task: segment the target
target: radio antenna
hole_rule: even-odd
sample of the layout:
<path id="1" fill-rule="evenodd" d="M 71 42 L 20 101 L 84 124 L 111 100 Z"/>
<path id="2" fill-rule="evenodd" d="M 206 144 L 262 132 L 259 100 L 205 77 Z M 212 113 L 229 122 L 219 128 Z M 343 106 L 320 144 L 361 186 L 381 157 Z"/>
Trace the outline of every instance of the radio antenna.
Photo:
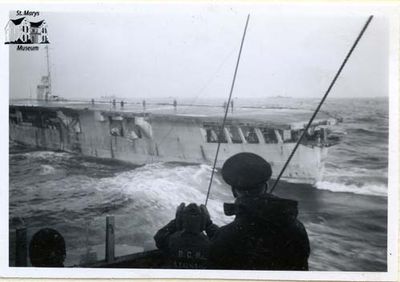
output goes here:
<path id="1" fill-rule="evenodd" d="M 210 193 L 211 188 L 216 165 L 220 148 L 222 136 L 224 129 L 227 116 L 232 95 L 234 87 L 241 55 L 242 50 L 247 30 L 250 14 L 248 14 L 243 34 L 240 47 L 238 56 L 234 73 L 229 96 L 222 124 L 217 138 L 218 138 L 218 143 L 217 148 L 210 179 L 209 185 L 205 202 L 205 205 L 207 205 L 208 200 Z"/>
<path id="2" fill-rule="evenodd" d="M 48 88 L 46 96 L 46 101 L 50 98 L 52 94 L 51 77 L 50 67 L 49 54 L 49 50 L 48 45 L 45 46 L 46 52 L 46 56 L 47 68 L 47 72 Z"/>
<path id="3" fill-rule="evenodd" d="M 272 193 L 276 187 L 280 179 L 292 158 L 300 144 L 303 138 L 308 130 L 321 107 L 334 85 L 339 76 L 358 43 L 366 30 L 372 19 L 374 15 L 371 15 L 367 20 L 357 38 L 350 49 L 340 67 L 329 86 L 326 92 L 313 114 L 307 125 L 296 144 L 287 160 L 279 174 L 272 188 L 269 193 Z"/>

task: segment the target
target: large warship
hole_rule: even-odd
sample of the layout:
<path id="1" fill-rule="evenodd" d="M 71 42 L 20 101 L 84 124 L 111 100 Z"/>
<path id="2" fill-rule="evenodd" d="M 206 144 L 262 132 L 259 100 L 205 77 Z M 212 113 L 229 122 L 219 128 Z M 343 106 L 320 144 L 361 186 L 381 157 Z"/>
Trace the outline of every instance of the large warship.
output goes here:
<path id="1" fill-rule="evenodd" d="M 114 159 L 140 165 L 158 162 L 198 163 L 213 165 L 218 145 L 222 147 L 214 167 L 221 167 L 226 159 L 239 152 L 252 152 L 261 156 L 271 163 L 274 178 L 278 175 L 305 130 L 307 131 L 295 155 L 281 177 L 286 180 L 313 184 L 321 179 L 328 148 L 337 143 L 337 136 L 330 135 L 330 128 L 337 123 L 337 119 L 321 112 L 307 129 L 307 124 L 314 111 L 309 110 L 277 107 L 272 108 L 254 107 L 236 107 L 233 112 L 233 103 L 226 101 L 223 109 L 214 105 L 178 105 L 175 99 L 173 103 L 155 104 L 146 108 L 146 104 L 112 100 L 105 103 L 100 101 L 69 101 L 53 93 L 50 69 L 48 45 L 45 48 L 47 71 L 37 86 L 37 95 L 35 100 L 18 100 L 9 102 L 9 137 L 11 141 L 48 150 L 65 151 L 91 157 Z M 226 115 L 231 105 L 231 112 L 226 120 Z"/>
<path id="2" fill-rule="evenodd" d="M 49 101 L 41 100 L 33 102 L 19 100 L 11 103 L 9 109 L 9 136 L 12 141 L 44 149 L 70 152 L 92 157 L 114 159 L 140 165 L 158 162 L 200 163 L 212 165 L 218 141 L 222 142 L 216 167 L 220 167 L 227 158 L 239 152 L 253 152 L 263 157 L 271 163 L 275 176 L 281 169 L 303 131 L 312 112 L 307 110 L 276 108 L 236 108 L 226 121 L 223 133 L 219 134 L 223 112 L 220 107 L 206 106 L 190 106 L 158 105 L 143 111 L 142 105 L 125 103 L 123 107 L 110 104 Z M 329 133 L 329 129 L 338 121 L 334 118 L 322 114 L 312 124 L 292 161 L 282 177 L 287 180 L 305 183 L 313 183 L 321 178 L 323 171 L 323 164 L 329 147 L 337 143 Z"/>

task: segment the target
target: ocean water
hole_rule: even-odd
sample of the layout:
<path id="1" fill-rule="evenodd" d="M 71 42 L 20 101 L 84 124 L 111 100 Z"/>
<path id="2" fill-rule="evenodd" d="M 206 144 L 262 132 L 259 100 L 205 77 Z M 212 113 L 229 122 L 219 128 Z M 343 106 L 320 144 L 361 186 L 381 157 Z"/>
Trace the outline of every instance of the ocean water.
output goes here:
<path id="1" fill-rule="evenodd" d="M 98 259 L 104 259 L 105 223 L 107 214 L 115 216 L 116 224 L 116 256 L 155 248 L 153 237 L 156 231 L 174 217 L 176 207 L 182 202 L 204 203 L 211 171 L 211 167 L 202 164 L 194 165 L 160 163 L 138 166 L 114 161 L 93 159 L 66 153 L 37 150 L 10 142 L 9 163 L 10 167 L 9 208 L 10 250 L 10 263 L 13 264 L 15 228 L 28 227 L 28 237 L 43 227 L 57 228 L 67 241 L 67 253 L 66 265 L 75 265 L 90 254 Z M 340 116 L 344 120 L 334 129 L 344 135 L 340 144 L 330 148 L 322 181 L 313 186 L 281 182 L 276 191 L 277 195 L 299 200 L 299 217 L 306 227 L 311 243 L 310 270 L 329 271 L 386 271 L 387 247 L 388 99 L 330 99 L 321 109 L 332 116 Z M 233 202 L 233 196 L 218 172 L 214 180 L 208 206 L 212 218 L 216 224 L 225 224 L 233 220 L 223 214 L 222 202 Z M 281 98 L 273 101 L 267 100 L 254 101 L 254 105 L 280 105 L 313 109 L 319 101 L 307 99 L 293 99 Z"/>

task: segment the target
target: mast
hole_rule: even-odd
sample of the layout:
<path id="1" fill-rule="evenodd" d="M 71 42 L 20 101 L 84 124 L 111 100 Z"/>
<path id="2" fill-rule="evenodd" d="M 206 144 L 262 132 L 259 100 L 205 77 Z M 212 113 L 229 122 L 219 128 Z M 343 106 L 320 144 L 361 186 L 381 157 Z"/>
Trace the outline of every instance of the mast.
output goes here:
<path id="1" fill-rule="evenodd" d="M 49 56 L 48 45 L 45 46 L 46 51 L 46 55 L 47 69 L 47 73 L 48 87 L 45 98 L 46 102 L 51 96 L 52 91 L 51 86 L 51 78 L 50 69 Z"/>

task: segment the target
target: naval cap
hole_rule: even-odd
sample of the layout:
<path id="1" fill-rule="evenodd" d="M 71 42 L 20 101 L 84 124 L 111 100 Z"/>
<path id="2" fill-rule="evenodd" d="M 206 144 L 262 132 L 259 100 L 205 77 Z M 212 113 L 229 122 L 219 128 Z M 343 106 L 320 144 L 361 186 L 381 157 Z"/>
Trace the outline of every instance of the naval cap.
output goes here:
<path id="1" fill-rule="evenodd" d="M 270 164 L 265 160 L 261 157 L 253 153 L 244 152 L 234 155 L 226 160 L 222 168 L 222 176 L 226 183 L 234 187 L 239 188 L 251 188 L 255 187 L 260 184 L 265 183 L 271 177 L 272 171 Z"/>

